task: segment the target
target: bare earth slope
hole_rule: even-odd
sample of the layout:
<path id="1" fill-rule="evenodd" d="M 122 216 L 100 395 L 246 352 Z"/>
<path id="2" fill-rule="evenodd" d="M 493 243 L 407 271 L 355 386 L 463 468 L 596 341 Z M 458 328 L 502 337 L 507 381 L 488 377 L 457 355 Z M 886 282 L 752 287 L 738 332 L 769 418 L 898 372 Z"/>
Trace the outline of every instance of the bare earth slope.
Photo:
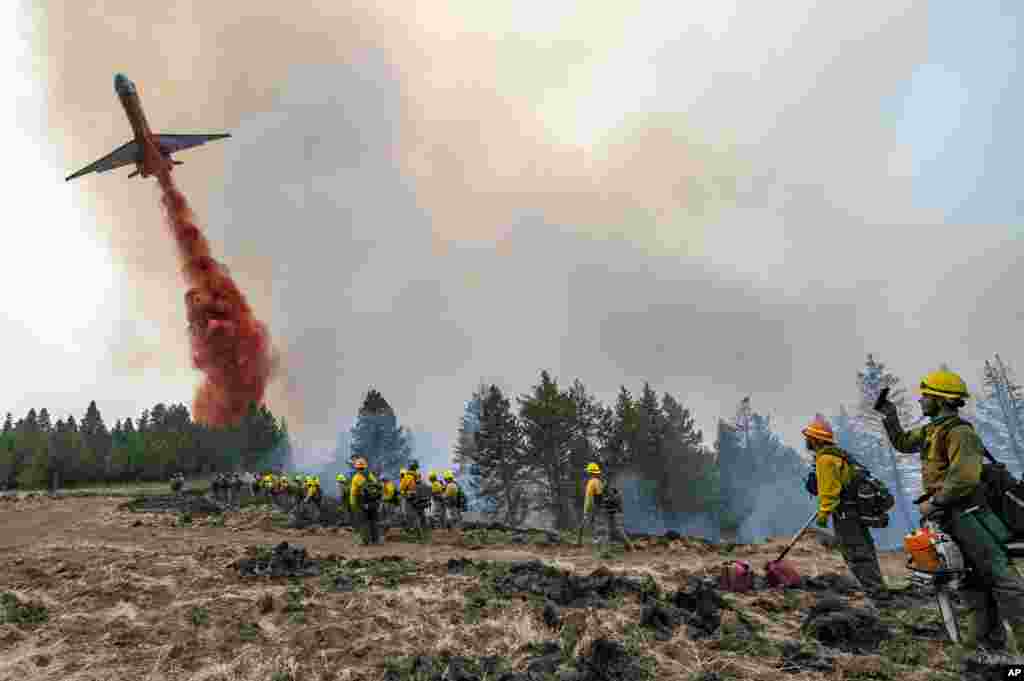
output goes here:
<path id="1" fill-rule="evenodd" d="M 45 606 L 46 621 L 0 622 L 0 680 L 172 679 L 193 680 L 417 679 L 431 679 L 457 655 L 467 660 L 469 678 L 497 680 L 480 673 L 480 658 L 489 656 L 507 671 L 523 672 L 539 656 L 556 660 L 558 670 L 536 666 L 538 679 L 596 678 L 572 662 L 599 654 L 597 640 L 616 641 L 644 663 L 636 667 L 636 679 L 899 679 L 906 681 L 962 678 L 946 651 L 933 609 L 913 603 L 883 615 L 894 635 L 877 650 L 861 654 L 821 648 L 800 631 L 801 620 L 823 594 L 812 590 L 768 590 L 726 595 L 720 627 L 702 636 L 684 622 L 656 637 L 654 629 L 639 626 L 642 610 L 654 603 L 635 593 L 606 595 L 608 607 L 550 607 L 545 624 L 543 597 L 495 591 L 490 577 L 508 568 L 508 562 L 539 560 L 554 568 L 584 577 L 603 567 L 613 575 L 648 577 L 664 598 L 692 587 L 698 577 L 715 576 L 723 561 L 738 558 L 751 561 L 758 570 L 779 551 L 785 539 L 727 551 L 696 540 L 636 540 L 637 552 L 609 556 L 569 544 L 476 544 L 479 533 L 434 531 L 432 545 L 404 541 L 393 530 L 382 547 L 356 544 L 347 528 L 284 529 L 265 507 L 252 507 L 214 521 L 199 515 L 187 526 L 175 514 L 135 513 L 120 508 L 124 498 L 0 499 L 0 593 L 11 603 Z M 296 579 L 240 576 L 238 562 L 283 541 L 302 545 L 312 559 L 323 559 L 321 575 Z M 811 578 L 846 571 L 839 556 L 807 538 L 790 555 L 802 574 Z M 906 577 L 901 554 L 885 554 L 882 569 L 894 584 Z M 862 593 L 846 594 L 843 603 L 864 608 Z M 829 659 L 818 671 L 812 660 L 823 655 Z M 557 641 L 561 656 L 542 643 Z"/>

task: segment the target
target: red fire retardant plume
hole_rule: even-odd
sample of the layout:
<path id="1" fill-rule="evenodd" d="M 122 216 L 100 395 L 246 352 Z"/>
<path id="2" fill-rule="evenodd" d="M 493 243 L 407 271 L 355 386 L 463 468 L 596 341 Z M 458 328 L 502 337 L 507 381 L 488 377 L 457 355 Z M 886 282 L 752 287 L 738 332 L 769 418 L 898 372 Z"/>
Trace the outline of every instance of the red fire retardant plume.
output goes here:
<path id="1" fill-rule="evenodd" d="M 196 422 L 211 426 L 236 425 L 245 414 L 251 401 L 261 405 L 272 368 L 269 336 L 266 326 L 255 318 L 246 300 L 225 268 L 211 257 L 209 243 L 194 222 L 194 216 L 185 197 L 176 187 L 169 171 L 157 173 L 169 226 L 175 239 L 189 291 L 185 294 L 193 365 L 205 375 L 196 392 L 193 404 L 193 417 Z"/>

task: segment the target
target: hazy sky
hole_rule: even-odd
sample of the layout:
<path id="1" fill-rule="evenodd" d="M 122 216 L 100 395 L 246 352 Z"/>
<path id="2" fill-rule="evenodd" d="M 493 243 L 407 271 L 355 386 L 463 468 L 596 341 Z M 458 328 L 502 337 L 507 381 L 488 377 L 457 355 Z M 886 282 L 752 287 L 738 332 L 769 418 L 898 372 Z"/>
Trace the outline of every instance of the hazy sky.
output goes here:
<path id="1" fill-rule="evenodd" d="M 4 90 L 15 94 L 3 169 L 8 207 L 0 281 L 6 294 L 0 324 L 7 360 L 0 388 L 0 410 L 22 415 L 32 405 L 79 416 L 95 398 L 109 423 L 161 401 L 190 403 L 199 376 L 189 368 L 182 282 L 152 180 L 126 179 L 129 168 L 65 183 L 62 178 L 127 141 L 131 132 L 113 91 L 112 74 L 122 70 L 135 80 L 152 127 L 159 132 L 232 131 L 233 139 L 181 153 L 175 174 L 215 247 L 270 328 L 285 361 L 267 399 L 316 453 L 350 422 L 368 385 L 375 384 L 417 434 L 425 459 L 449 449 L 465 401 L 481 379 L 521 394 L 547 369 L 566 385 L 577 377 L 608 402 L 623 383 L 635 393 L 646 379 L 689 405 L 711 441 L 715 421 L 749 393 L 756 409 L 772 413 L 785 440 L 794 446 L 807 419 L 855 400 L 855 375 L 871 351 L 911 384 L 945 360 L 976 388 L 984 360 L 996 352 L 1020 367 L 1023 324 L 1016 264 L 1021 255 L 1022 78 L 1018 42 L 1022 11 L 1009 2 L 823 2 L 587 3 L 465 0 L 456 2 L 312 3 L 73 2 L 20 4 L 15 22 L 0 20 Z"/>

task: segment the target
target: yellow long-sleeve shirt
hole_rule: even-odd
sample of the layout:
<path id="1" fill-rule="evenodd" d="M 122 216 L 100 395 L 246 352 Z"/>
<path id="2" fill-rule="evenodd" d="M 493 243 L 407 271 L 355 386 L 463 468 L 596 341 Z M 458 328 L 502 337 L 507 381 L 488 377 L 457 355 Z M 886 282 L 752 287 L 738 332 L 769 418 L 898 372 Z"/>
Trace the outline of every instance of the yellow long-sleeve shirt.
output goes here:
<path id="1" fill-rule="evenodd" d="M 842 490 L 852 479 L 854 471 L 852 466 L 844 459 L 842 450 L 837 447 L 828 446 L 818 451 L 816 455 L 816 473 L 818 489 L 819 506 L 818 513 L 826 516 L 834 511 L 838 507 Z"/>
<path id="2" fill-rule="evenodd" d="M 402 478 L 400 482 L 399 493 L 403 496 L 409 496 L 415 489 L 416 485 L 416 481 L 414 476 L 408 474 Z"/>
<path id="3" fill-rule="evenodd" d="M 396 488 L 393 482 L 389 481 L 383 484 L 382 497 L 384 501 L 391 501 L 395 497 L 396 493 Z"/>
<path id="4" fill-rule="evenodd" d="M 592 477 L 587 483 L 585 496 L 584 513 L 589 514 L 593 511 L 594 503 L 594 498 L 601 495 L 603 492 L 603 481 L 598 477 Z"/>
<path id="5" fill-rule="evenodd" d="M 366 477 L 361 472 L 357 472 L 352 478 L 351 482 L 349 502 L 352 508 L 357 508 L 361 491 L 366 481 Z"/>
<path id="6" fill-rule="evenodd" d="M 457 497 L 458 491 L 458 485 L 454 481 L 450 481 L 444 489 L 444 496 L 448 499 L 452 499 Z"/>
<path id="7" fill-rule="evenodd" d="M 905 432 L 892 439 L 893 447 L 903 453 L 919 452 L 921 456 L 923 490 L 933 495 L 932 502 L 939 504 L 950 504 L 974 493 L 979 484 L 983 463 L 983 444 L 972 428 L 965 423 L 950 427 L 953 417 L 947 417 Z M 947 429 L 944 452 L 940 446 L 937 436 L 941 429 Z"/>
<path id="8" fill-rule="evenodd" d="M 432 491 L 433 496 L 440 496 L 444 491 L 444 487 L 440 481 L 435 480 L 431 482 Z"/>
<path id="9" fill-rule="evenodd" d="M 351 508 L 358 508 L 361 492 L 367 481 L 367 476 L 361 472 L 357 472 L 352 479 L 350 496 L 349 501 L 351 505 Z M 376 481 L 374 474 L 370 472 L 369 479 Z"/>

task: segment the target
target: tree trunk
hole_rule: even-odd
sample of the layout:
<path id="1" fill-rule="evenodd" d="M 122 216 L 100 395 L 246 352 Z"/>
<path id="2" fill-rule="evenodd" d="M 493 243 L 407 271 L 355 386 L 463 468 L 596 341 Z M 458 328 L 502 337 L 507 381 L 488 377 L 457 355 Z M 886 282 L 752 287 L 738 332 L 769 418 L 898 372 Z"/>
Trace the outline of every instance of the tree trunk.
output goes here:
<path id="1" fill-rule="evenodd" d="M 514 510 L 513 505 L 511 480 L 507 477 L 503 480 L 504 484 L 504 490 L 506 501 L 506 510 L 505 514 L 506 518 L 506 525 L 513 525 L 513 518 Z"/>

